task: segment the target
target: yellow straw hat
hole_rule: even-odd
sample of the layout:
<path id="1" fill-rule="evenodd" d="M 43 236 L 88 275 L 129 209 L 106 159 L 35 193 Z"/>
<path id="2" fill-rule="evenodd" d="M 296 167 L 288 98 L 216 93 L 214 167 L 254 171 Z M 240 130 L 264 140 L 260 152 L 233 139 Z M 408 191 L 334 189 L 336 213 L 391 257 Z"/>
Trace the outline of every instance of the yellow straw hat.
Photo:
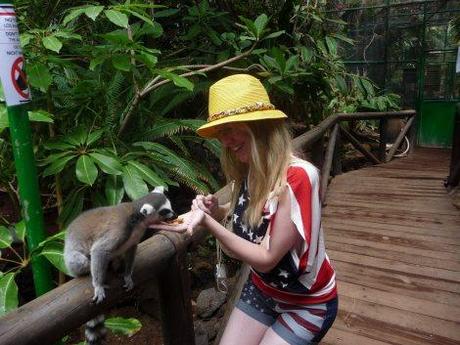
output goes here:
<path id="1" fill-rule="evenodd" d="M 247 74 L 236 74 L 224 78 L 216 82 L 210 87 L 209 92 L 208 118 L 206 124 L 197 129 L 198 136 L 214 138 L 217 134 L 216 127 L 225 123 L 287 118 L 287 117 L 282 111 L 278 110 L 271 104 L 267 93 L 261 82 L 256 78 Z"/>

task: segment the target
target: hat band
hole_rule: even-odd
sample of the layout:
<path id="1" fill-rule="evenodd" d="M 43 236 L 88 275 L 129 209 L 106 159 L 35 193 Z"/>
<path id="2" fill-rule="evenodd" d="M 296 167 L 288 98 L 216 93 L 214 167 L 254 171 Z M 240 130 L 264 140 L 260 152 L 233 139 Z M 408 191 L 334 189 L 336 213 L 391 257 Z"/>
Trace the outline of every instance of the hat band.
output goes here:
<path id="1" fill-rule="evenodd" d="M 241 114 L 257 111 L 264 110 L 271 110 L 275 109 L 275 106 L 269 103 L 257 102 L 253 104 L 233 109 L 231 109 L 225 110 L 220 112 L 209 115 L 208 120 L 208 122 L 214 121 L 222 118 L 228 116 L 236 115 Z"/>

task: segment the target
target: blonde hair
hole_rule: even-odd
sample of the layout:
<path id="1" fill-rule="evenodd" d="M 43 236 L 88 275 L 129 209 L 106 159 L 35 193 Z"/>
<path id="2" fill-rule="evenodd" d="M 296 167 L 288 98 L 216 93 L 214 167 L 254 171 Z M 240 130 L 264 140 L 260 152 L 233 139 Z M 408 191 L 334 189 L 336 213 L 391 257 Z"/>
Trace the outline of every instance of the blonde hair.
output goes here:
<path id="1" fill-rule="evenodd" d="M 226 148 L 223 149 L 221 159 L 222 168 L 228 182 L 235 181 L 235 187 L 232 193 L 231 204 L 233 209 L 239 194 L 241 184 L 247 176 L 248 182 L 249 198 L 249 204 L 244 215 L 243 221 L 247 224 L 253 227 L 258 225 L 261 219 L 263 208 L 268 197 L 271 192 L 278 196 L 284 189 L 286 185 L 286 177 L 287 169 L 292 157 L 293 151 L 292 147 L 291 136 L 284 120 L 263 120 L 261 121 L 250 121 L 245 123 L 251 138 L 251 150 L 249 160 L 247 164 L 238 160 L 230 149 Z"/>

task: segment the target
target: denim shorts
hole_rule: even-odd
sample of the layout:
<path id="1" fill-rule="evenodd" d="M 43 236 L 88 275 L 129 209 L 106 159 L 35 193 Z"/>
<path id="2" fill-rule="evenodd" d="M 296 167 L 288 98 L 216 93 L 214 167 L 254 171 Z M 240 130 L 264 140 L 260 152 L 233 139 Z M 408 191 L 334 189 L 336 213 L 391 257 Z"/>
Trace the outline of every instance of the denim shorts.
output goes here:
<path id="1" fill-rule="evenodd" d="M 338 308 L 338 299 L 337 297 L 330 301 L 321 304 L 301 305 L 292 304 L 275 299 L 265 294 L 256 287 L 249 278 L 244 287 L 236 307 L 252 318 L 270 327 L 284 340 L 291 345 L 308 345 L 318 344 L 332 325 L 336 317 Z"/>

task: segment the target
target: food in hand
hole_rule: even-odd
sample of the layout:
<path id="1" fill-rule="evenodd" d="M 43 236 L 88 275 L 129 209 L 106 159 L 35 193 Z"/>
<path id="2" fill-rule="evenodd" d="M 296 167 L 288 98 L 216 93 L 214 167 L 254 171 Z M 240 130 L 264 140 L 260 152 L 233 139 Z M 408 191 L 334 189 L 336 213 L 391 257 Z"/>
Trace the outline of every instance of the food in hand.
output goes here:
<path id="1" fill-rule="evenodd" d="M 183 223 L 184 222 L 183 218 L 179 217 L 177 218 L 166 222 L 169 224 L 172 225 L 178 225 Z"/>

